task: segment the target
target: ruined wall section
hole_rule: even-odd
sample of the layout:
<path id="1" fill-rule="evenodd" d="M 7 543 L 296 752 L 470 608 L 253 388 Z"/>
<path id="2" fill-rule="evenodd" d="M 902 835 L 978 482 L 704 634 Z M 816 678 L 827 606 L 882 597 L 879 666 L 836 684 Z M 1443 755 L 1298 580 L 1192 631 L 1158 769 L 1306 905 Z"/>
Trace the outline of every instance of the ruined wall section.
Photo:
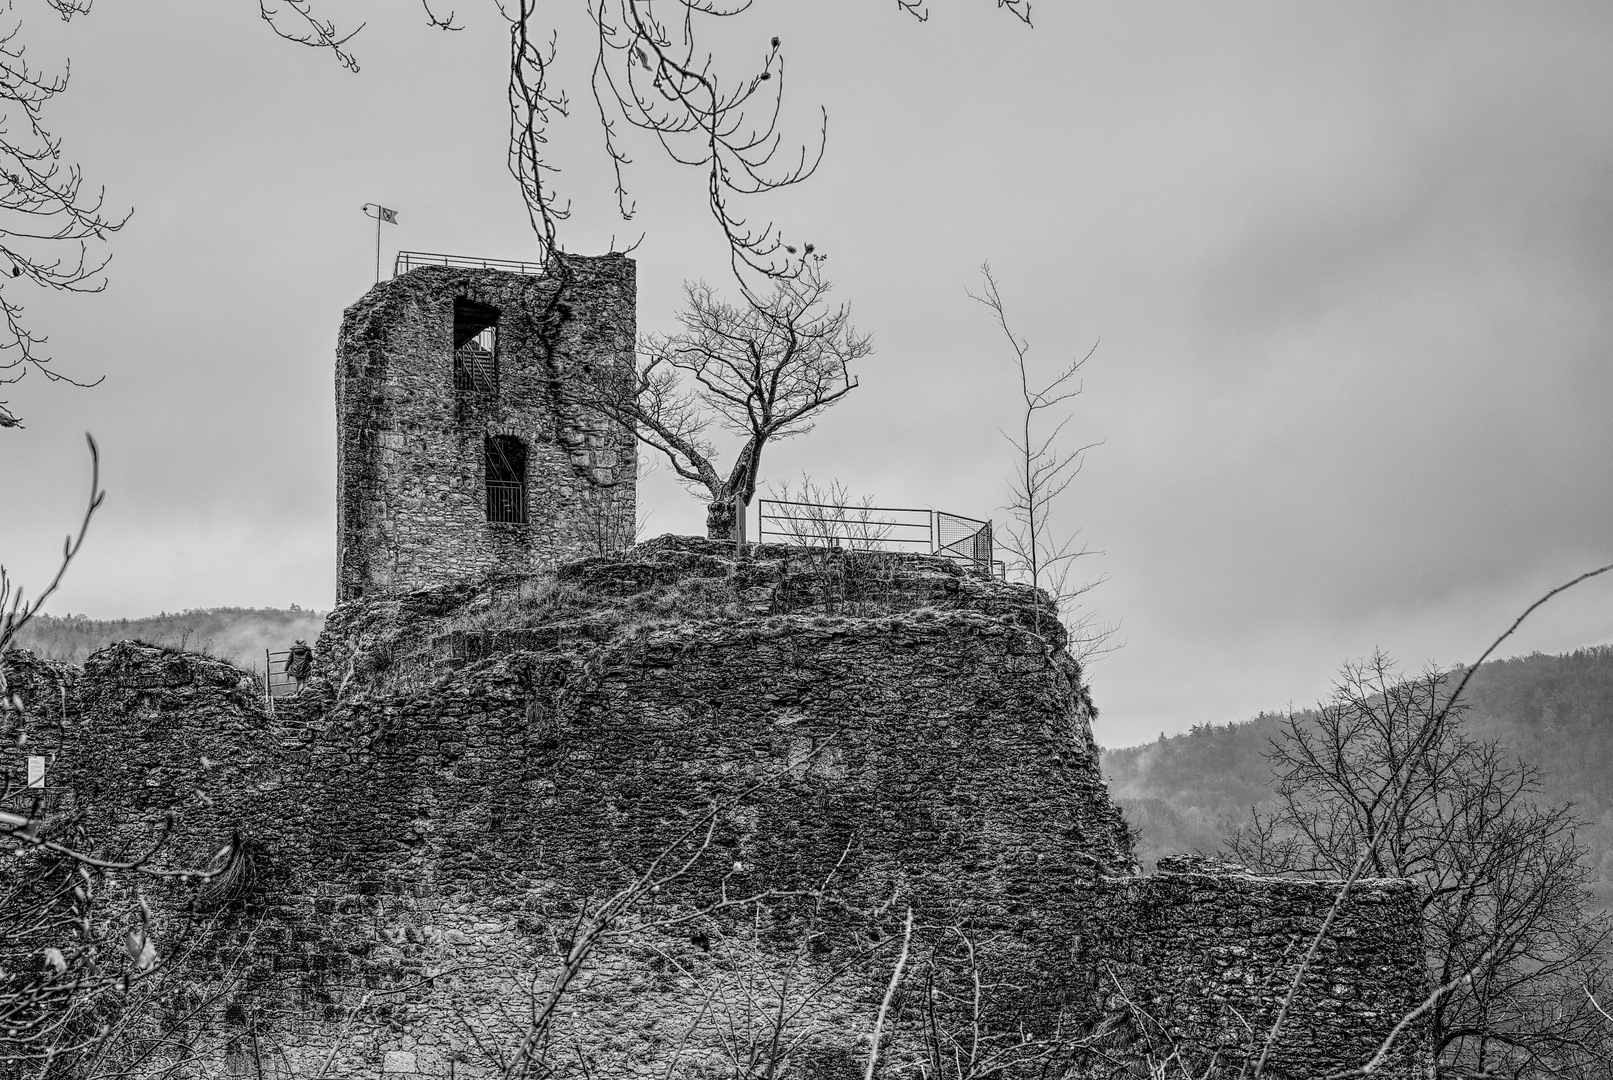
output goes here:
<path id="1" fill-rule="evenodd" d="M 1094 912 L 1082 942 L 1082 966 L 1092 981 L 1093 1007 L 1114 1025 L 1131 1058 L 1163 1062 L 1175 1053 L 1185 1074 L 1199 1076 L 1213 1063 L 1232 1075 L 1258 1059 L 1306 954 L 1343 890 L 1343 882 L 1260 877 L 1228 864 L 1191 855 L 1161 859 L 1157 876 L 1105 878 L 1095 890 Z M 1299 986 L 1267 1059 L 1266 1076 L 1302 1080 L 1368 1065 L 1399 1022 L 1430 992 L 1423 956 L 1419 887 L 1412 881 L 1366 879 L 1351 885 Z M 1419 1080 L 1433 1077 L 1426 1027 L 1414 1021 L 1397 1035 L 1371 1075 Z"/>
<path id="2" fill-rule="evenodd" d="M 464 661 L 431 650 L 360 664 L 379 641 L 415 645 L 493 602 L 484 589 L 456 586 L 347 604 L 330 619 L 310 693 L 263 712 L 252 679 L 219 661 L 126 642 L 95 656 L 77 678 L 44 673 L 25 691 L 36 714 L 68 695 L 50 790 L 58 812 L 84 811 L 104 837 L 134 843 L 172 814 L 177 854 L 209 852 L 238 829 L 253 852 L 253 894 L 221 925 L 197 978 L 220 995 L 190 1031 L 198 1076 L 250 1075 L 249 1046 L 270 1047 L 266 1077 L 406 1072 L 471 1078 L 496 1074 L 478 1045 L 513 1045 L 529 986 L 552 977 L 581 915 L 686 835 L 701 852 L 592 962 L 568 1003 L 556 1045 L 583 1052 L 597 1075 L 664 1075 L 672 1053 L 684 1055 L 673 1076 L 731 1072 L 725 1035 L 760 1003 L 755 987 L 822 986 L 791 1015 L 800 1050 L 784 1077 L 856 1077 L 909 905 L 918 928 L 888 1060 L 922 1059 L 927 987 L 966 984 L 958 943 L 964 934 L 984 964 L 986 1028 L 1012 1048 L 1024 1033 L 1097 1077 L 1156 1052 L 1109 986 L 1161 1018 L 1170 1037 L 1216 1045 L 1228 1029 L 1221 1003 L 1257 1025 L 1302 934 L 1326 908 L 1317 887 L 1216 874 L 1133 879 L 1129 837 L 1100 780 L 1080 668 L 1023 625 L 1030 590 L 965 576 L 941 560 L 892 562 L 914 608 L 882 612 L 828 611 L 822 577 L 720 558 L 721 544 L 663 542 L 567 571 L 578 591 L 565 633 Z M 1417 928 L 1392 887 L 1370 886 L 1322 961 L 1284 1040 L 1319 1062 L 1348 1064 L 1417 999 Z M 657 605 L 727 581 L 742 610 L 719 617 L 648 618 Z M 776 894 L 761 918 L 745 905 L 658 927 L 644 922 L 764 891 Z M 708 846 L 702 813 L 716 806 Z"/>
<path id="3" fill-rule="evenodd" d="M 376 590 L 419 588 L 491 571 L 521 572 L 551 565 L 559 560 L 616 549 L 630 542 L 635 518 L 635 437 L 578 404 L 578 378 L 584 365 L 630 367 L 634 362 L 636 288 L 633 262 L 623 256 L 568 259 L 569 274 L 538 277 L 493 270 L 425 266 L 378 285 L 345 313 L 338 346 L 336 389 L 338 432 L 338 597 L 344 600 Z M 453 333 L 456 299 L 498 310 L 497 390 L 456 388 Z M 484 441 L 491 436 L 516 436 L 526 445 L 526 523 L 488 521 Z"/>
<path id="4" fill-rule="evenodd" d="M 38 660 L 26 652 L 10 651 L 0 658 L 22 709 L 6 716 L 4 726 L 27 732 L 26 751 L 47 756 L 44 790 L 13 791 L 5 809 L 42 820 L 42 837 L 118 860 L 145 858 L 154 867 L 195 869 L 216 866 L 214 856 L 249 822 L 273 820 L 279 747 L 261 705 L 261 686 L 253 676 L 219 659 L 136 642 L 124 642 L 91 655 L 82 669 Z M 133 889 L 152 905 L 151 937 L 164 968 L 130 997 L 157 1002 L 125 1024 L 113 1010 L 103 1018 L 119 1031 L 118 1052 L 126 1062 L 157 1042 L 168 1048 L 143 1057 L 151 1075 L 163 1075 L 187 1037 L 195 1035 L 209 1048 L 210 1075 L 227 1075 L 226 1059 L 243 1062 L 248 1016 L 235 1008 L 239 989 L 273 980 L 279 915 L 296 904 L 275 860 L 241 859 L 226 879 L 196 887 L 134 873 L 111 873 L 96 884 L 94 913 L 106 952 L 97 959 L 114 971 L 127 964 L 119 929 L 139 926 Z M 0 763 L 10 780 L 20 774 L 15 730 L 0 731 Z M 247 845 L 256 856 L 277 847 L 248 832 Z M 201 1017 L 189 1016 L 190 1004 L 205 1001 L 213 1006 Z M 6 866 L 0 866 L 0 891 L 4 891 Z"/>

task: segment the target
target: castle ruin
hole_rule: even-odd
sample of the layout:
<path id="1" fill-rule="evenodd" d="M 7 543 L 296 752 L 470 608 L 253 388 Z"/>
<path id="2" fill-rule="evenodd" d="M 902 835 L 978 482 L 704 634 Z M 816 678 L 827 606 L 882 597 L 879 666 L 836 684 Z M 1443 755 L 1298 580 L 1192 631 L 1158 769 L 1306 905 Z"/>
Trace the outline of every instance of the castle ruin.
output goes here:
<path id="1" fill-rule="evenodd" d="M 1418 889 L 1411 882 L 1264 879 L 1205 859 L 1162 860 L 1157 876 L 1139 874 L 1130 834 L 1101 777 L 1086 676 L 1034 590 L 944 557 L 664 537 L 618 551 L 590 533 L 596 507 L 632 511 L 631 448 L 620 434 L 591 424 L 566 391 L 568 365 L 631 362 L 633 264 L 617 257 L 581 262 L 573 296 L 542 278 L 448 267 L 417 269 L 377 288 L 346 313 L 339 350 L 342 602 L 328 619 L 307 693 L 267 708 L 255 676 L 214 658 L 125 641 L 72 668 L 16 654 L 7 660 L 35 752 L 53 762 L 42 809 L 111 850 L 137 850 L 171 821 L 164 860 L 202 862 L 235 837 L 228 870 L 194 899 L 175 883 L 153 927 L 175 980 L 107 1052 L 127 1077 L 395 1080 L 536 1076 L 857 1080 L 877 1049 L 880 1077 L 1027 1077 L 1240 1076 L 1263 1054 L 1267 1080 L 1309 1080 L 1374 1063 L 1373 1077 L 1425 1080 L 1433 1059 L 1415 1008 L 1426 996 Z M 653 877 L 564 976 L 601 912 L 648 873 Z M 527 521 L 503 521 L 495 492 L 515 475 L 523 485 Z M 521 440 L 525 469 L 491 465 L 499 438 Z M 554 991 L 558 1003 L 535 1045 L 535 1004 Z M 543 1056 L 535 1069 L 510 1071 L 521 1046 Z M 457 351 L 481 339 L 462 379 Z M 497 367 L 493 392 L 469 367 Z"/>
<path id="2" fill-rule="evenodd" d="M 576 400 L 581 377 L 593 367 L 633 367 L 636 287 L 632 260 L 618 256 L 566 257 L 563 276 L 477 266 L 423 265 L 377 285 L 345 313 L 336 350 L 338 599 L 437 585 L 489 572 L 526 573 L 567 559 L 617 550 L 631 542 L 635 517 L 636 439 Z"/>

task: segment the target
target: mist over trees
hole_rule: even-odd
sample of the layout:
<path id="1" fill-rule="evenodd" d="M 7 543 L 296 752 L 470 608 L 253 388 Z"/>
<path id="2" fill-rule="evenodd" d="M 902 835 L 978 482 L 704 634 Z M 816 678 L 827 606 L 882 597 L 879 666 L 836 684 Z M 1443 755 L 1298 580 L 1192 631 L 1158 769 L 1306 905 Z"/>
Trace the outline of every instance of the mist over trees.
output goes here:
<path id="1" fill-rule="evenodd" d="M 299 638 L 314 641 L 323 626 L 325 613 L 292 607 L 288 609 L 226 607 L 190 610 L 123 619 L 96 619 L 77 614 L 37 615 L 15 635 L 14 646 L 28 650 L 45 659 L 80 665 L 92 653 L 120 640 L 137 640 L 156 645 L 205 653 L 231 662 L 246 669 L 261 668 L 265 650 L 280 650 Z"/>

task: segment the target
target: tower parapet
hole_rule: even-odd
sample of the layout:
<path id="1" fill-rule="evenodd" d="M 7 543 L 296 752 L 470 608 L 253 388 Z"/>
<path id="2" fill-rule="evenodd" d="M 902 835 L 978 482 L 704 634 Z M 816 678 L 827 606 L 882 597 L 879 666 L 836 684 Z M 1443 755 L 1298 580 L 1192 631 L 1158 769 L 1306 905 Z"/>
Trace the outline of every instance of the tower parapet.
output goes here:
<path id="1" fill-rule="evenodd" d="M 423 266 L 379 284 L 345 312 L 338 345 L 336 380 L 338 443 L 338 599 L 431 586 L 488 572 L 525 572 L 569 558 L 610 552 L 632 542 L 635 508 L 636 438 L 578 401 L 578 377 L 588 365 L 633 365 L 636 291 L 634 263 L 623 255 L 568 257 L 565 275 L 540 275 L 477 267 Z"/>

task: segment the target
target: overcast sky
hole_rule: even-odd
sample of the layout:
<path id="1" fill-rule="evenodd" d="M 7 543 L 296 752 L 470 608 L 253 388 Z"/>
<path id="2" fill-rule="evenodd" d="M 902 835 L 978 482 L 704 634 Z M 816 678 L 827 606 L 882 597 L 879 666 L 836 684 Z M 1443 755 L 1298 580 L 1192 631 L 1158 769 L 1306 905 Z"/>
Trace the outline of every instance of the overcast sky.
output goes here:
<path id="1" fill-rule="evenodd" d="M 1604 3 L 1039 3 L 1029 29 L 983 0 L 941 0 L 925 25 L 876 0 L 759 0 L 727 39 L 758 56 L 774 33 L 785 42 L 790 129 L 809 139 L 817 106 L 829 111 L 828 153 L 814 179 L 751 208 L 827 253 L 837 292 L 877 344 L 858 389 L 808 434 L 771 453 L 767 478 L 830 477 L 880 502 L 1002 518 L 1014 400 L 1009 357 L 986 313 L 965 296 L 989 258 L 1018 328 L 1047 372 L 1098 342 L 1069 431 L 1097 446 L 1069 495 L 1061 525 L 1085 530 L 1098 617 L 1120 623 L 1123 647 L 1091 671 L 1107 746 L 1315 700 L 1341 661 L 1381 647 L 1410 667 L 1472 659 L 1532 598 L 1613 555 L 1613 63 L 1613 8 Z M 384 248 L 523 258 L 536 250 L 504 165 L 503 40 L 490 6 L 462 3 L 463 34 L 432 32 L 399 0 L 329 3 L 331 16 L 363 29 L 358 75 L 268 34 L 248 0 L 107 4 L 64 28 L 33 0 L 19 4 L 39 62 L 71 56 L 73 84 L 48 117 L 112 205 L 134 209 L 99 297 L 26 297 L 64 372 L 105 383 L 78 391 L 31 377 L 8 394 L 29 428 L 0 434 L 0 559 L 28 585 L 44 579 L 88 483 L 83 431 L 101 441 L 108 501 L 52 610 L 110 618 L 208 605 L 330 607 L 334 590 L 333 346 L 342 311 L 373 283 L 374 227 L 358 207 L 375 200 L 400 211 Z M 701 208 L 701 179 L 663 166 L 653 145 L 635 145 L 635 221 L 616 220 L 585 95 L 555 146 L 576 211 L 564 240 L 585 254 L 637 237 L 640 329 L 668 328 L 684 277 L 723 280 L 722 250 Z M 1540 614 L 1504 653 L 1563 650 L 1613 641 L 1613 582 L 1588 584 Z M 661 468 L 640 489 L 650 533 L 703 531 L 703 511 Z M 586 62 L 584 27 L 564 23 L 561 54 Z"/>

